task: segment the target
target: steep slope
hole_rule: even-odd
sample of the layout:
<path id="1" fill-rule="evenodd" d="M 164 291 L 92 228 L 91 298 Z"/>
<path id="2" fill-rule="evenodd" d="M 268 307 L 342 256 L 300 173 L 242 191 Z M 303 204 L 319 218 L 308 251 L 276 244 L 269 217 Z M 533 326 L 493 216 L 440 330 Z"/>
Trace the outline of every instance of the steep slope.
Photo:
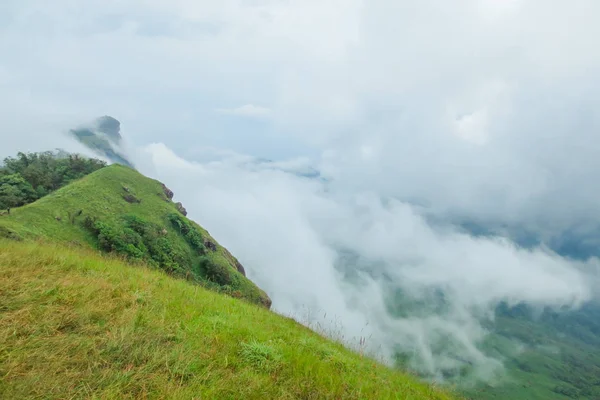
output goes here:
<path id="1" fill-rule="evenodd" d="M 113 165 L 101 169 L 54 192 L 31 204 L 12 210 L 11 214 L 0 217 L 0 236 L 28 239 L 44 239 L 82 246 L 87 246 L 122 255 L 131 261 L 138 261 L 158 267 L 174 275 L 198 282 L 213 289 L 269 307 L 271 302 L 266 294 L 246 278 L 242 265 L 201 227 L 184 216 L 185 212 L 182 206 L 171 201 L 173 194 L 160 182 L 146 177 L 134 170 L 120 165 Z"/>
<path id="2" fill-rule="evenodd" d="M 0 239 L 0 398 L 29 399 L 37 398 L 52 399 L 77 398 L 115 399 L 140 398 L 205 399 L 451 399 L 450 395 L 418 381 L 402 372 L 386 368 L 327 340 L 295 322 L 260 307 L 209 291 L 201 287 L 147 268 L 135 268 L 116 259 L 101 257 L 89 249 Z M 64 240 L 82 235 L 75 226 L 64 233 L 55 232 Z M 39 218 L 48 218 L 40 210 Z"/>

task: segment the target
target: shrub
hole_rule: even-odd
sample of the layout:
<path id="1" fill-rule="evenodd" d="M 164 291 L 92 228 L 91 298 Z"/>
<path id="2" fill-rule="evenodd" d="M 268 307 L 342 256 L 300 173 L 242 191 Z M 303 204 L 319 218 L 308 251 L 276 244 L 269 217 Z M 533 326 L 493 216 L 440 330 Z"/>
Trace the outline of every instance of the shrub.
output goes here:
<path id="1" fill-rule="evenodd" d="M 144 258 L 144 256 L 147 252 L 147 249 L 140 235 L 133 230 L 127 227 L 123 228 L 98 221 L 95 224 L 95 229 L 98 233 L 98 237 L 99 247 L 103 250 L 109 252 L 115 252 L 123 254 L 130 258 L 139 259 Z"/>
<path id="2" fill-rule="evenodd" d="M 233 289 L 236 284 L 234 270 L 225 263 L 219 263 L 206 256 L 204 250 L 203 238 L 199 230 L 184 218 L 176 214 L 169 215 L 169 219 L 197 255 L 193 257 L 183 249 L 179 249 L 175 243 L 166 236 L 166 231 L 163 227 L 148 221 L 136 215 L 129 214 L 116 221 L 108 223 L 91 216 L 86 216 L 82 225 L 96 237 L 99 249 L 106 252 L 114 252 L 125 256 L 131 259 L 142 259 L 149 263 L 159 267 L 167 272 L 177 274 L 196 281 L 203 281 L 209 286 L 218 285 L 221 290 L 232 294 L 236 297 L 242 297 L 242 293 Z"/>
<path id="3" fill-rule="evenodd" d="M 83 225 L 84 227 L 95 235 L 97 236 L 99 232 L 96 228 L 96 226 L 97 218 L 92 216 L 86 216 L 84 220 Z"/>
<path id="4" fill-rule="evenodd" d="M 102 221 L 98 221 L 97 218 L 88 216 L 84 219 L 83 226 L 89 230 L 97 238 L 99 247 L 102 251 L 118 253 L 132 259 L 142 259 L 149 263 L 157 266 L 170 273 L 184 273 L 185 266 L 193 264 L 186 255 L 176 250 L 171 242 L 160 233 L 165 229 L 136 215 L 130 214 L 110 224 Z"/>
<path id="5" fill-rule="evenodd" d="M 205 253 L 205 248 L 203 238 L 200 232 L 186 219 L 182 216 L 175 213 L 170 213 L 168 218 L 172 224 L 184 237 L 190 246 L 195 250 L 201 255 Z"/>
<path id="6" fill-rule="evenodd" d="M 123 216 L 123 220 L 127 226 L 135 231 L 141 235 L 145 235 L 149 233 L 154 228 L 151 223 L 148 222 L 142 218 L 137 216 L 133 214 L 130 214 Z"/>
<path id="7" fill-rule="evenodd" d="M 231 272 L 227 266 L 216 263 L 209 258 L 203 255 L 200 260 L 200 267 L 204 272 L 206 278 L 222 286 L 229 285 L 232 283 Z"/>

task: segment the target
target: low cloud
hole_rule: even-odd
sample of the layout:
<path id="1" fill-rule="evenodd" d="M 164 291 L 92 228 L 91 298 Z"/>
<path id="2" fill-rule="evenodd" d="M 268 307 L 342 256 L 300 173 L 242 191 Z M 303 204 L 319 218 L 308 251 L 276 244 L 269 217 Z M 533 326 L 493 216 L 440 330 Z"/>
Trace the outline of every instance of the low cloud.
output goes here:
<path id="1" fill-rule="evenodd" d="M 501 370 L 501 361 L 486 355 L 479 347 L 486 334 L 482 322 L 492 320 L 495 308 L 502 302 L 514 305 L 522 302 L 538 307 L 576 307 L 592 297 L 590 285 L 582 271 L 586 265 L 563 258 L 544 248 L 522 249 L 506 238 L 477 238 L 455 230 L 432 225 L 417 207 L 404 202 L 384 199 L 373 193 L 346 193 L 333 182 L 307 178 L 277 169 L 249 168 L 235 157 L 200 164 L 184 160 L 162 144 L 154 144 L 145 148 L 138 156 L 153 166 L 148 172 L 167 182 L 195 219 L 243 261 L 249 276 L 269 293 L 276 311 L 290 316 L 351 346 L 360 347 L 390 363 L 397 353 L 410 354 L 409 361 L 414 368 L 435 378 L 466 363 L 474 365 L 480 379 L 490 379 Z"/>

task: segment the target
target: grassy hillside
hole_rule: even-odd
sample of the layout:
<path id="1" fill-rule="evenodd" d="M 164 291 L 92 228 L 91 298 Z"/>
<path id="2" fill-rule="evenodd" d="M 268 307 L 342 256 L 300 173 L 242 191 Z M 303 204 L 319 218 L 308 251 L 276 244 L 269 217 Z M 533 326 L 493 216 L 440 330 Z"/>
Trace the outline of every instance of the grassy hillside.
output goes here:
<path id="1" fill-rule="evenodd" d="M 184 217 L 170 198 L 172 194 L 160 182 L 146 177 L 134 170 L 120 165 L 113 165 L 101 169 L 54 192 L 31 204 L 12 210 L 10 215 L 0 216 L 0 236 L 16 239 L 43 239 L 98 249 L 122 255 L 132 261 L 138 261 L 158 267 L 174 275 L 188 279 L 240 298 L 269 307 L 271 302 L 266 294 L 244 276 L 241 264 L 200 226 Z"/>
<path id="2" fill-rule="evenodd" d="M 213 399 L 450 399 L 449 395 L 398 371 L 391 370 L 325 339 L 295 322 L 255 305 L 213 292 L 180 279 L 174 279 L 160 271 L 128 265 L 119 260 L 102 257 L 92 250 L 58 245 L 0 239 L 0 398 L 23 399 L 37 398 L 52 399 L 79 398 L 114 399 L 138 398 Z M 81 239 L 83 233 L 75 226 L 65 230 L 52 230 L 61 240 Z M 46 212 L 37 211 L 48 227 L 28 227 L 27 234 L 41 234 L 54 227 Z M 18 216 L 25 219 L 24 209 Z"/>

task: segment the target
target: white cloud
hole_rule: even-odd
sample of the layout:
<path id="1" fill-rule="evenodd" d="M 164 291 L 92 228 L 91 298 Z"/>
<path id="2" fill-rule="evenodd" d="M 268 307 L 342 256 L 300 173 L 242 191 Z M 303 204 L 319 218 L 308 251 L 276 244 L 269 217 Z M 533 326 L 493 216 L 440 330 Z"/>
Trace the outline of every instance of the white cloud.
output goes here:
<path id="1" fill-rule="evenodd" d="M 251 104 L 247 104 L 237 108 L 229 109 L 215 109 L 218 113 L 238 116 L 256 118 L 265 118 L 270 116 L 272 111 L 269 108 L 258 106 Z"/>
<path id="2" fill-rule="evenodd" d="M 356 344 L 360 337 L 369 337 L 369 349 L 388 359 L 397 348 L 416 353 L 415 366 L 432 374 L 456 362 L 451 350 L 437 348 L 441 340 L 452 341 L 462 357 L 490 374 L 498 368 L 499 362 L 486 356 L 476 346 L 486 333 L 479 323 L 479 318 L 489 318 L 496 305 L 503 300 L 513 305 L 523 301 L 535 306 L 577 306 L 591 297 L 591 288 L 579 269 L 583 266 L 542 249 L 524 250 L 501 238 L 475 238 L 452 230 L 440 231 L 433 228 L 412 205 L 395 201 L 384 205 L 376 194 L 360 193 L 347 197 L 321 181 L 304 179 L 278 170 L 244 168 L 236 158 L 201 164 L 182 160 L 163 145 L 151 145 L 145 149 L 153 161 L 157 178 L 166 182 L 190 211 L 190 216 L 201 223 L 219 240 L 242 260 L 250 277 L 266 290 L 273 299 L 274 309 L 302 320 L 311 309 L 313 323 L 329 333 L 342 334 L 348 343 Z M 415 314 L 403 317 L 391 315 L 385 300 L 391 287 L 402 290 L 413 300 L 427 300 L 437 289 L 444 292 L 448 308 L 442 314 L 417 309 Z M 339 270 L 339 248 L 353 250 L 362 260 L 355 264 L 347 262 L 344 267 L 354 269 L 362 264 L 370 266 L 371 276 L 364 275 L 358 280 L 346 281 Z"/>

